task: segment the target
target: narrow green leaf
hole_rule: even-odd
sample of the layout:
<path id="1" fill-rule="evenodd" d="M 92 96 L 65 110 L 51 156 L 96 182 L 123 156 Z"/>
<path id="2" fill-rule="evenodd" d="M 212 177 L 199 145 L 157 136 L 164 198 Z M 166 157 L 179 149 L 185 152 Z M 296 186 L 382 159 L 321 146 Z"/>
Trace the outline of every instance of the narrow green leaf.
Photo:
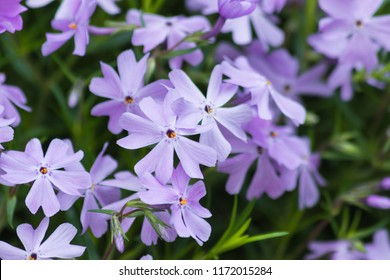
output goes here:
<path id="1" fill-rule="evenodd" d="M 7 219 L 8 223 L 12 229 L 14 228 L 13 225 L 13 219 L 16 206 L 17 202 L 16 196 L 11 196 L 13 197 L 9 197 L 6 201 L 7 205 Z"/>

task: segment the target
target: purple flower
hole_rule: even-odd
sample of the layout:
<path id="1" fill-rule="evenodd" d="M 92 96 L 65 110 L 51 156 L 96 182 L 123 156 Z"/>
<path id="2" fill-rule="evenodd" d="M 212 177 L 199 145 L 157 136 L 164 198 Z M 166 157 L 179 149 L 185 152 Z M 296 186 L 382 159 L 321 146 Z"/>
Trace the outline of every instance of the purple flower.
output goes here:
<path id="1" fill-rule="evenodd" d="M 26 8 L 21 5 L 20 4 L 21 0 L 0 0 L 0 34 L 5 32 L 6 31 L 13 33 L 16 31 L 20 31 L 22 29 L 23 25 L 22 17 L 19 15 L 23 12 L 27 10 Z"/>
<path id="2" fill-rule="evenodd" d="M 381 229 L 376 232 L 375 233 L 373 237 L 373 242 L 365 245 L 366 253 L 365 255 L 367 259 L 372 260 L 390 260 L 390 245 L 388 233 L 385 229 Z"/>
<path id="3" fill-rule="evenodd" d="M 327 13 L 328 17 L 320 21 L 320 33 L 311 37 L 309 41 L 312 46 L 318 51 L 332 58 L 338 58 L 340 63 L 350 65 L 356 68 L 364 67 L 369 71 L 378 65 L 377 51 L 382 47 L 390 52 L 390 30 L 387 28 L 390 23 L 390 15 L 374 17 L 374 15 L 382 4 L 383 0 L 364 1 L 348 0 L 344 1 L 332 0 L 319 0 L 320 7 Z"/>
<path id="4" fill-rule="evenodd" d="M 128 112 L 123 114 L 120 120 L 121 127 L 129 132 L 128 136 L 117 141 L 118 145 L 127 149 L 137 149 L 157 143 L 159 143 L 144 158 L 135 165 L 135 171 L 139 176 L 147 172 L 156 172 L 157 177 L 164 182 L 170 178 L 173 171 L 174 163 L 174 151 L 175 151 L 186 173 L 193 178 L 204 178 L 199 167 L 200 164 L 211 167 L 216 165 L 217 154 L 215 150 L 209 147 L 187 138 L 188 135 L 195 135 L 205 131 L 197 128 L 190 129 L 184 124 L 182 127 L 177 121 L 177 115 L 172 112 L 171 105 L 179 96 L 175 96 L 174 92 L 169 92 L 165 98 L 163 103 L 159 103 L 150 97 L 144 98 L 139 104 L 140 108 L 145 115 L 145 118 Z"/>
<path id="5" fill-rule="evenodd" d="M 13 126 L 17 126 L 21 120 L 20 115 L 14 105 L 27 111 L 32 111 L 29 107 L 25 105 L 27 101 L 24 94 L 18 87 L 4 84 L 6 77 L 4 74 L 0 73 L 0 105 L 4 106 L 4 111 L 0 115 L 7 119 L 14 119 Z"/>
<path id="6" fill-rule="evenodd" d="M 128 50 L 121 53 L 118 57 L 118 66 L 119 76 L 112 67 L 104 63 L 100 63 L 104 78 L 93 78 L 89 87 L 91 92 L 98 96 L 111 99 L 95 106 L 92 110 L 92 115 L 97 116 L 109 116 L 108 129 L 115 134 L 121 133 L 122 129 L 119 124 L 119 119 L 124 112 L 129 112 L 137 114 L 142 114 L 139 108 L 139 102 L 144 98 L 150 96 L 163 98 L 167 91 L 165 87 L 171 84 L 165 80 L 159 80 L 148 85 L 144 86 L 144 78 L 147 71 L 147 62 L 150 55 L 145 55 L 138 63 L 132 50 Z"/>
<path id="7" fill-rule="evenodd" d="M 47 56 L 54 52 L 65 44 L 69 40 L 74 36 L 75 46 L 73 54 L 81 56 L 84 56 L 86 52 L 86 47 L 89 42 L 89 25 L 90 19 L 96 8 L 96 0 L 64 0 L 58 10 L 53 21 L 51 22 L 53 28 L 62 32 L 58 34 L 46 33 L 46 41 L 42 47 L 42 55 Z"/>
<path id="8" fill-rule="evenodd" d="M 148 254 L 149 255 L 146 255 L 140 258 L 140 260 L 153 260 L 153 257 L 152 256 Z"/>
<path id="9" fill-rule="evenodd" d="M 205 15 L 213 14 L 218 12 L 218 1 L 216 0 L 186 0 L 186 5 L 189 10 L 194 11 L 200 11 Z"/>
<path id="10" fill-rule="evenodd" d="M 326 96 L 330 96 L 331 90 L 322 80 L 322 78 L 328 69 L 325 64 L 321 64 L 312 68 L 301 74 L 299 74 L 299 63 L 297 59 L 289 54 L 287 50 L 283 49 L 276 50 L 270 54 L 265 54 L 261 48 L 259 52 L 259 49 L 258 43 L 250 48 L 248 59 L 252 67 L 265 76 L 269 78 L 276 90 L 286 96 L 296 99 L 299 95 Z"/>
<path id="11" fill-rule="evenodd" d="M 316 153 L 311 154 L 310 149 L 310 141 L 306 138 L 302 138 L 292 146 L 289 148 L 293 148 L 296 153 L 301 159 L 301 164 L 297 169 L 293 170 L 285 170 L 282 173 L 282 180 L 285 180 L 284 184 L 287 190 L 291 190 L 295 188 L 297 180 L 299 179 L 299 207 L 300 209 L 313 207 L 319 200 L 319 193 L 317 185 L 323 186 L 327 183 L 322 176 L 318 173 L 318 168 L 320 161 L 320 155 Z"/>
<path id="12" fill-rule="evenodd" d="M 218 6 L 220 15 L 226 19 L 232 19 L 248 15 L 252 13 L 256 8 L 259 2 L 259 0 L 218 0 Z"/>
<path id="13" fill-rule="evenodd" d="M 268 79 L 260 74 L 250 66 L 248 60 L 244 57 L 239 57 L 232 63 L 225 61 L 222 64 L 222 70 L 224 74 L 230 78 L 228 82 L 241 86 L 249 90 L 252 96 L 251 104 L 256 105 L 258 110 L 258 116 L 262 119 L 270 121 L 275 113 L 270 104 L 270 99 L 272 99 L 280 111 L 287 117 L 292 120 L 295 125 L 303 124 L 305 120 L 306 112 L 303 106 L 295 101 L 288 98 L 279 93 L 272 85 L 272 82 Z"/>
<path id="14" fill-rule="evenodd" d="M 6 260 L 49 260 L 55 258 L 67 259 L 79 257 L 83 254 L 86 248 L 82 246 L 74 245 L 70 244 L 70 241 L 75 237 L 77 230 L 74 226 L 68 223 L 63 223 L 42 243 L 44 237 L 48 228 L 49 222 L 49 218 L 44 218 L 38 227 L 34 230 L 32 226 L 28 224 L 22 224 L 17 227 L 17 234 L 24 247 L 24 250 L 12 246 L 0 240 L 0 258 Z"/>
<path id="15" fill-rule="evenodd" d="M 355 260 L 364 258 L 364 253 L 360 252 L 355 249 L 352 242 L 347 240 L 340 240 L 336 241 L 317 241 L 309 243 L 309 248 L 311 252 L 305 256 L 305 259 L 317 259 L 321 257 L 328 257 L 333 260 Z"/>
<path id="16" fill-rule="evenodd" d="M 9 151 L 2 153 L 0 161 L 0 168 L 6 173 L 1 177 L 12 184 L 25 184 L 30 182 L 34 182 L 26 198 L 26 204 L 30 211 L 35 214 L 41 206 L 45 215 L 49 217 L 57 213 L 60 209 L 60 204 L 55 194 L 54 190 L 56 189 L 70 195 L 81 196 L 80 189 L 85 189 L 90 187 L 91 183 L 91 179 L 88 173 L 83 171 L 75 171 L 61 170 L 79 162 L 83 156 L 83 152 L 79 151 L 73 154 L 68 154 L 69 145 L 64 141 L 57 139 L 52 140 L 45 156 L 43 153 L 41 144 L 38 139 L 32 139 L 27 144 L 24 152 L 13 151 Z"/>
<path id="17" fill-rule="evenodd" d="M 1 145 L 1 143 L 12 141 L 14 137 L 14 131 L 10 126 L 14 121 L 14 119 L 5 119 L 1 117 L 0 118 L 0 150 L 5 148 Z M 1 116 L 4 110 L 4 107 L 0 105 L 0 115 Z"/>
<path id="18" fill-rule="evenodd" d="M 390 199 L 386 197 L 378 195 L 370 195 L 365 199 L 365 203 L 369 206 L 374 208 L 385 209 L 390 209 Z"/>
<path id="19" fill-rule="evenodd" d="M 127 23 L 138 26 L 140 27 L 136 29 L 135 28 L 132 39 L 132 44 L 135 46 L 144 46 L 144 53 L 148 52 L 165 42 L 168 50 L 172 51 L 176 50 L 191 49 L 196 47 L 195 42 L 183 42 L 184 38 L 196 32 L 204 32 L 209 30 L 210 26 L 208 20 L 201 16 L 195 16 L 187 18 L 182 16 L 170 17 L 166 18 L 158 15 L 148 14 L 141 14 L 140 11 L 134 10 L 130 10 L 127 16 Z M 203 54 L 199 48 L 193 51 L 184 55 L 174 57 L 169 60 L 169 64 L 172 69 L 181 68 L 183 61 L 185 61 L 194 66 L 198 65 L 203 59 Z"/>
<path id="20" fill-rule="evenodd" d="M 390 177 L 386 177 L 381 181 L 380 186 L 381 188 L 385 190 L 390 190 Z"/>
<path id="21" fill-rule="evenodd" d="M 211 75 L 206 98 L 186 74 L 180 70 L 174 70 L 168 75 L 175 89 L 170 91 L 183 97 L 173 103 L 174 111 L 179 114 L 178 123 L 185 125 L 186 123 L 190 127 L 194 127 L 201 121 L 203 125 L 211 125 L 212 128 L 208 131 L 201 134 L 200 143 L 213 148 L 218 152 L 218 161 L 224 161 L 232 150 L 230 145 L 221 132 L 219 126 L 223 127 L 241 140 L 246 141 L 246 135 L 241 126 L 250 121 L 252 114 L 250 107 L 244 104 L 228 108 L 222 108 L 234 95 L 237 90 L 237 86 L 230 84 L 222 83 L 222 75 L 221 68 L 218 64 L 214 69 Z"/>
<path id="22" fill-rule="evenodd" d="M 178 235 L 181 237 L 191 237 L 195 239 L 199 245 L 201 245 L 208 240 L 211 233 L 211 226 L 203 219 L 206 218 L 211 217 L 211 213 L 205 208 L 200 205 L 199 200 L 206 195 L 206 191 L 203 181 L 198 181 L 193 185 L 189 185 L 190 178 L 186 173 L 180 163 L 179 165 L 172 174 L 171 185 L 164 185 L 155 178 L 149 173 L 145 173 L 140 179 L 143 184 L 148 190 L 144 192 L 139 192 L 138 194 L 142 201 L 151 205 L 169 205 L 171 212 L 171 222 Z"/>
<path id="23" fill-rule="evenodd" d="M 264 141 L 259 141 L 259 134 L 252 134 L 253 138 L 248 139 L 247 143 L 244 142 L 236 138 L 228 138 L 232 146 L 232 153 L 237 154 L 233 157 L 229 158 L 218 165 L 218 171 L 229 174 L 228 180 L 226 185 L 226 189 L 229 194 L 238 194 L 243 186 L 246 176 L 251 166 L 257 161 L 257 166 L 252 179 L 249 185 L 246 196 L 248 200 L 260 198 L 265 192 L 270 197 L 275 199 L 281 196 L 285 190 L 278 174 L 275 162 L 270 156 L 270 152 L 266 147 L 266 143 L 261 143 Z M 256 127 L 258 131 L 262 131 L 262 123 L 257 121 L 249 123 L 248 127 Z"/>

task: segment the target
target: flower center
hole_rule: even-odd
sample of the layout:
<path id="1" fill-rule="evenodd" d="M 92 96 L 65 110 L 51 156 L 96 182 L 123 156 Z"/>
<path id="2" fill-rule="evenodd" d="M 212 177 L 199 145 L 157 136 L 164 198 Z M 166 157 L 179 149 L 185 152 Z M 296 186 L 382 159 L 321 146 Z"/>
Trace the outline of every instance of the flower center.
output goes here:
<path id="1" fill-rule="evenodd" d="M 258 147 L 257 150 L 260 155 L 262 155 L 264 152 L 264 148 L 260 147 Z"/>
<path id="2" fill-rule="evenodd" d="M 187 200 L 186 199 L 181 197 L 180 199 L 179 197 L 179 201 L 180 205 L 186 205 L 187 204 Z"/>
<path id="3" fill-rule="evenodd" d="M 37 254 L 35 253 L 31 253 L 33 254 L 29 254 L 31 255 L 27 257 L 27 260 L 37 260 Z"/>
<path id="4" fill-rule="evenodd" d="M 268 80 L 267 79 L 266 84 L 267 86 L 271 86 L 272 84 L 272 82 Z"/>
<path id="5" fill-rule="evenodd" d="M 47 167 L 41 167 L 39 171 L 40 173 L 44 175 L 48 173 L 48 171 Z"/>
<path id="6" fill-rule="evenodd" d="M 206 113 L 207 112 L 209 114 L 211 114 L 214 110 L 211 106 L 207 105 L 206 105 L 204 109 Z"/>
<path id="7" fill-rule="evenodd" d="M 287 83 L 284 87 L 284 91 L 287 93 L 289 93 L 291 90 L 291 86 L 288 84 Z"/>
<path id="8" fill-rule="evenodd" d="M 127 104 L 131 104 L 135 101 L 134 100 L 132 97 L 128 96 L 126 96 L 124 101 L 126 105 Z"/>
<path id="9" fill-rule="evenodd" d="M 170 129 L 168 130 L 167 130 L 166 134 L 168 138 L 172 139 L 176 137 L 176 135 L 175 131 L 174 131 Z"/>
<path id="10" fill-rule="evenodd" d="M 278 137 L 278 133 L 273 131 L 271 133 L 270 131 L 270 136 L 274 138 Z"/>
<path id="11" fill-rule="evenodd" d="M 73 30 L 77 29 L 77 24 L 75 23 L 70 23 L 68 26 L 69 28 Z"/>
<path id="12" fill-rule="evenodd" d="M 363 26 L 363 24 L 362 20 L 356 20 L 356 22 L 355 23 L 357 28 L 362 28 Z"/>

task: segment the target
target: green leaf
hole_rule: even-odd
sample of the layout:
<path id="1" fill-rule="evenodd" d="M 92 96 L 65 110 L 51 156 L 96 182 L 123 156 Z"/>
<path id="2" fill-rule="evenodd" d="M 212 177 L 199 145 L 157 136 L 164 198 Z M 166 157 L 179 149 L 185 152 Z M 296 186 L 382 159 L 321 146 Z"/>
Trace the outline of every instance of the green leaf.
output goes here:
<path id="1" fill-rule="evenodd" d="M 15 195 L 13 196 L 8 198 L 6 201 L 7 207 L 6 205 L 7 213 L 7 219 L 8 223 L 12 229 L 14 228 L 13 225 L 13 219 L 17 202 L 16 196 Z"/>

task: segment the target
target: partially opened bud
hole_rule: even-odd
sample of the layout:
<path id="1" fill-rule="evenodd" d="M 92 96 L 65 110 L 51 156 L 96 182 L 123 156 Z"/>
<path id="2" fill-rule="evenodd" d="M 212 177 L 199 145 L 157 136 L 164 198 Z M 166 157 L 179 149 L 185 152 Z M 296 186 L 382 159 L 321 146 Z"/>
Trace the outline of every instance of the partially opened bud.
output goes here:
<path id="1" fill-rule="evenodd" d="M 251 14 L 255 9 L 259 1 L 257 0 L 218 0 L 218 4 L 219 12 L 221 16 L 227 19 L 231 19 L 240 17 Z"/>

